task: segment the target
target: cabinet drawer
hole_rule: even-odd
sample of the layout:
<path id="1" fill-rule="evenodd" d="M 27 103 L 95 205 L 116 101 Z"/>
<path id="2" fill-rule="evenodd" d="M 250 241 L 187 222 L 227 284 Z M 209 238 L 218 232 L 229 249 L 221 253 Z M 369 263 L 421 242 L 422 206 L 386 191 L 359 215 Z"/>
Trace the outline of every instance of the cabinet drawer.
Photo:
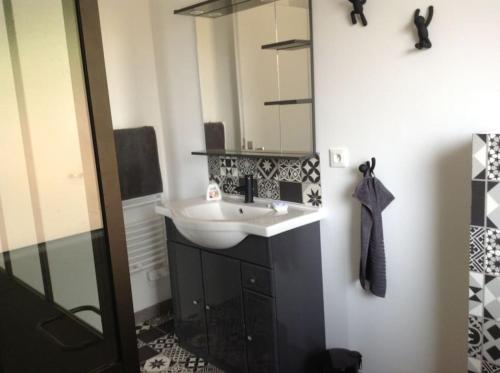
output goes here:
<path id="1" fill-rule="evenodd" d="M 268 269 L 260 267 L 245 263 L 242 263 L 242 272 L 243 286 L 248 289 L 265 294 L 272 296 L 274 295 L 274 286 L 273 282 L 272 271 Z"/>

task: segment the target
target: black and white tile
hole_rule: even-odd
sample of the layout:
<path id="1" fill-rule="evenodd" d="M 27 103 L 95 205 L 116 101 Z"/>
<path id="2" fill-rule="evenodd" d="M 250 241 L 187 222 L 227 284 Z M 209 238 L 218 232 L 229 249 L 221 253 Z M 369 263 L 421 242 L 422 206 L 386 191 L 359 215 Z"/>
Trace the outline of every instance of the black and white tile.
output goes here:
<path id="1" fill-rule="evenodd" d="M 280 185 L 278 181 L 276 180 L 263 179 L 259 179 L 257 183 L 258 189 L 258 197 L 268 199 L 279 200 L 280 198 Z"/>
<path id="2" fill-rule="evenodd" d="M 300 160 L 290 159 L 280 159 L 278 162 L 278 166 L 279 170 L 278 179 L 279 181 L 290 182 L 302 183 L 301 164 Z"/>
<path id="3" fill-rule="evenodd" d="M 500 134 L 493 134 L 488 136 L 488 180 L 500 180 Z"/>
<path id="4" fill-rule="evenodd" d="M 208 156 L 208 165 L 209 175 L 213 175 L 220 176 L 221 172 L 221 160 L 219 156 Z"/>
<path id="5" fill-rule="evenodd" d="M 258 177 L 264 179 L 277 179 L 278 165 L 278 163 L 276 159 L 268 158 L 261 158 L 263 159 L 258 159 L 257 164 L 258 173 Z"/>
<path id="6" fill-rule="evenodd" d="M 203 359 L 192 354 L 180 347 L 172 327 L 173 319 L 167 317 L 166 320 L 151 320 L 141 324 L 136 327 L 141 368 L 141 373 L 224 373 L 223 371 L 210 364 Z"/>
<path id="7" fill-rule="evenodd" d="M 482 373 L 482 360 L 470 357 L 468 357 L 468 365 L 467 372 L 470 373 Z"/>
<path id="8" fill-rule="evenodd" d="M 482 291 L 482 297 L 484 304 L 484 317 L 500 321 L 500 277 L 493 276 L 489 275 L 484 275 L 484 287 Z"/>
<path id="9" fill-rule="evenodd" d="M 485 228 L 472 226 L 471 225 L 469 235 L 469 270 L 475 272 L 483 273 L 484 271 L 485 250 L 484 246 L 485 234 Z"/>
<path id="10" fill-rule="evenodd" d="M 208 156 L 209 180 L 217 183 L 223 192 L 227 194 L 239 194 L 237 187 L 244 184 L 244 175 L 254 175 L 254 184 L 255 196 L 268 199 L 279 199 L 285 201 L 297 203 L 303 203 L 310 206 L 318 207 L 322 206 L 320 168 L 319 170 L 320 161 L 319 156 L 301 160 L 293 159 L 244 157 Z"/>
<path id="11" fill-rule="evenodd" d="M 251 175 L 255 177 L 256 178 L 258 177 L 257 164 L 257 159 L 255 158 L 245 157 L 241 157 L 237 159 L 238 168 L 238 172 L 240 177 L 245 177 L 243 176 Z"/>
<path id="12" fill-rule="evenodd" d="M 497 365 L 500 364 L 500 324 L 493 320 L 489 320 L 485 319 L 483 323 L 483 347 L 482 351 L 484 359 L 490 363 Z"/>
<path id="13" fill-rule="evenodd" d="M 304 183 L 302 184 L 303 196 L 303 203 L 310 206 L 316 207 L 320 207 L 322 204 L 322 195 L 321 188 L 320 184 Z"/>
<path id="14" fill-rule="evenodd" d="M 219 184 L 220 185 L 223 192 L 229 194 L 237 194 L 237 188 L 239 185 L 239 179 L 236 175 L 236 177 L 232 176 L 221 176 L 221 178 Z"/>
<path id="15" fill-rule="evenodd" d="M 496 228 L 500 229 L 500 182 L 487 181 L 486 208 L 486 223 L 487 227 L 492 228 Z"/>
<path id="16" fill-rule="evenodd" d="M 495 364 L 493 364 L 485 360 L 482 364 L 482 373 L 500 373 L 500 366 Z"/>
<path id="17" fill-rule="evenodd" d="M 487 228 L 486 231 L 485 270 L 486 274 L 489 274 L 497 276 L 500 275 L 500 230 Z"/>
<path id="18" fill-rule="evenodd" d="M 312 183 L 316 184 L 320 183 L 320 160 L 318 156 L 314 156 L 316 157 L 309 158 L 302 161 L 302 183 Z"/>
<path id="19" fill-rule="evenodd" d="M 468 329 L 468 355 L 475 358 L 481 358 L 482 346 L 482 318 L 474 316 L 469 316 L 468 320 L 469 324 Z"/>
<path id="20" fill-rule="evenodd" d="M 279 182 L 280 199 L 286 201 L 298 203 L 303 203 L 302 187 L 301 183 L 282 181 Z"/>
<path id="21" fill-rule="evenodd" d="M 238 175 L 237 158 L 235 157 L 223 156 L 225 157 L 220 157 L 220 166 L 221 164 L 220 174 L 221 176 L 232 177 L 238 177 Z"/>
<path id="22" fill-rule="evenodd" d="M 473 272 L 469 272 L 469 315 L 480 317 L 484 316 L 483 315 L 483 302 L 484 278 L 484 274 L 480 273 Z M 495 311 L 497 306 L 493 303 L 491 305 L 493 311 Z M 489 299 L 493 302 L 492 298 Z"/>

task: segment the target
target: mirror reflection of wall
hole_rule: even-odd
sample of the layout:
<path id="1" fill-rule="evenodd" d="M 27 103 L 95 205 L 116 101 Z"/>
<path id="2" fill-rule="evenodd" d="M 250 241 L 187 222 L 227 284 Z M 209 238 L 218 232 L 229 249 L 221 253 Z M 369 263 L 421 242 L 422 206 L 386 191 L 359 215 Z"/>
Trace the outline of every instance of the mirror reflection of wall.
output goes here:
<path id="1" fill-rule="evenodd" d="M 204 122 L 223 122 L 225 132 L 225 150 L 235 150 L 275 152 L 313 152 L 313 118 L 310 28 L 310 15 L 309 0 L 279 0 L 217 18 L 196 17 L 198 60 Z"/>

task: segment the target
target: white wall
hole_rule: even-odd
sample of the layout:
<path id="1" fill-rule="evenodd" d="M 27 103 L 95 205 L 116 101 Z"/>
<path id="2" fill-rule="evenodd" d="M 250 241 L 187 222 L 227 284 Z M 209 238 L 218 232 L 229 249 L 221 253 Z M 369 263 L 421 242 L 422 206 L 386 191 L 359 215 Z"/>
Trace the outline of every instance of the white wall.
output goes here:
<path id="1" fill-rule="evenodd" d="M 190 17 L 174 15 L 173 10 L 192 4 L 192 0 L 149 0 L 152 22 L 156 64 L 166 150 L 167 167 L 171 172 L 168 178 L 169 198 L 176 199 L 202 195 L 205 191 L 208 178 L 207 161 L 206 157 L 192 156 L 191 151 L 205 149 L 198 70 L 196 55 L 195 32 L 194 18 Z"/>
<path id="2" fill-rule="evenodd" d="M 416 51 L 411 19 L 414 9 L 427 4 L 414 0 L 382 0 L 367 3 L 366 11 L 369 27 L 351 26 L 348 19 L 349 3 L 342 0 L 314 0 L 315 72 L 318 146 L 322 156 L 322 181 L 324 202 L 331 212 L 322 227 L 325 304 L 328 346 L 347 345 L 362 352 L 365 358 L 365 370 L 370 373 L 453 373 L 466 371 L 467 234 L 469 217 L 469 194 L 471 133 L 498 130 L 500 123 L 500 45 L 497 37 L 500 33 L 500 2 L 493 0 L 480 0 L 474 3 L 446 0 L 435 3 L 435 17 L 430 29 L 433 48 L 428 51 Z M 359 175 L 355 167 L 372 156 L 378 157 L 377 175 L 396 196 L 396 200 L 385 213 L 385 238 L 387 249 L 388 289 L 387 300 L 378 299 L 364 294 L 357 282 L 359 206 L 350 197 Z M 345 170 L 327 169 L 327 149 L 334 144 L 350 148 L 352 167 Z"/>
<path id="3" fill-rule="evenodd" d="M 155 128 L 165 197 L 168 197 L 169 187 L 168 179 L 167 154 L 165 143 L 165 134 L 167 130 L 162 117 L 154 46 L 153 41 L 153 35 L 149 2 L 142 0 L 100 0 L 99 5 L 107 77 L 113 124 L 114 128 L 131 128 L 143 126 L 151 126 Z M 131 277 L 134 312 L 149 308 L 171 297 L 168 275 L 152 281 L 150 272 L 163 271 L 160 266 L 133 274 Z M 128 209 L 124 211 L 125 224 L 129 225 L 144 220 L 150 219 L 154 209 L 153 204 Z"/>

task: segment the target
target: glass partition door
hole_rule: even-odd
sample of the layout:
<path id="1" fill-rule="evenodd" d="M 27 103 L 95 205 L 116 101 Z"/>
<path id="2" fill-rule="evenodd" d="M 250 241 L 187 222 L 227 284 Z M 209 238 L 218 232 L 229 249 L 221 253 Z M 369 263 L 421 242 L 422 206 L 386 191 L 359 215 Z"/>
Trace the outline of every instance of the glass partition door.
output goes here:
<path id="1" fill-rule="evenodd" d="M 116 364 L 120 359 L 117 327 L 114 313 L 107 233 L 103 223 L 99 182 L 80 41 L 80 32 L 77 14 L 77 3 L 73 0 L 3 0 L 0 4 L 0 132 L 0 309 L 1 358 L 4 373 L 25 372 L 86 372 Z M 21 359 L 28 352 L 36 351 L 30 359 Z"/>

